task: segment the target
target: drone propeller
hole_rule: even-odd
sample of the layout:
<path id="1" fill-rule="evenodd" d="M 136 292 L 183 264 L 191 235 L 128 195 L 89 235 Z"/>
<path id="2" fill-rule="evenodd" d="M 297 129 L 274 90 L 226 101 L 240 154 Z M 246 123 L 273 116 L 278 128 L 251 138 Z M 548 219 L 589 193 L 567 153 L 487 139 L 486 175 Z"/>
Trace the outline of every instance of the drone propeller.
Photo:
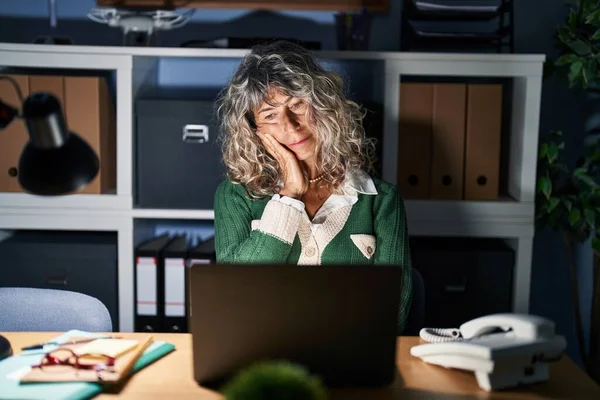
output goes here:
<path id="1" fill-rule="evenodd" d="M 195 9 L 190 9 L 180 13 L 175 11 L 163 10 L 146 10 L 142 11 L 113 8 L 93 8 L 87 13 L 88 18 L 95 22 L 106 24 L 112 27 L 121 27 L 124 32 L 132 31 L 141 32 L 151 32 L 155 29 L 160 30 L 169 30 L 179 28 L 183 26 L 189 22 L 191 16 L 195 13 Z"/>

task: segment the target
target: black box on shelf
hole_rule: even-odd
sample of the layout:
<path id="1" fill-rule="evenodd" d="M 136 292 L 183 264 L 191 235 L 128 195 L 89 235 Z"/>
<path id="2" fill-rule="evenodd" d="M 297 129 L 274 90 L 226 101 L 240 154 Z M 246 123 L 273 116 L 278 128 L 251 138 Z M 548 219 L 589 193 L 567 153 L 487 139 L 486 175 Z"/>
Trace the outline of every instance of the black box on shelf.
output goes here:
<path id="1" fill-rule="evenodd" d="M 96 298 L 106 306 L 110 314 L 114 331 L 118 331 L 118 258 L 116 233 L 102 232 L 41 231 L 19 231 L 0 243 L 0 287 L 18 287 L 47 288 L 79 292 Z"/>
<path id="2" fill-rule="evenodd" d="M 514 250 L 499 239 L 459 238 L 410 238 L 412 265 L 422 273 L 425 289 L 425 326 L 433 328 L 457 328 L 463 323 L 478 317 L 495 313 L 512 312 L 513 279 L 515 262 Z"/>
<path id="3" fill-rule="evenodd" d="M 213 209 L 214 195 L 218 184 L 225 178 L 224 167 L 221 160 L 221 151 L 217 141 L 219 130 L 214 113 L 214 106 L 212 101 L 179 98 L 144 98 L 137 101 L 136 110 L 137 125 L 136 130 L 136 203 L 139 208 L 190 209 Z"/>

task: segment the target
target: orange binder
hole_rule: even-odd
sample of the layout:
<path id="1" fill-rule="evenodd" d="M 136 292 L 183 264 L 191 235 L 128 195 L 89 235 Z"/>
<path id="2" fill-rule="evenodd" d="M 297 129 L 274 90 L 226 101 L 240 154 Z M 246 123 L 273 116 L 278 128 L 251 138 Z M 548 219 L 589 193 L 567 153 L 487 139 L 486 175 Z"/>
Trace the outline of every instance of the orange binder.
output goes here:
<path id="1" fill-rule="evenodd" d="M 501 142 L 502 96 L 502 86 L 498 84 L 469 84 L 467 92 L 467 107 L 466 130 L 464 200 L 497 200 L 499 191 L 499 177 Z"/>
<path id="2" fill-rule="evenodd" d="M 64 82 L 66 105 L 65 110 L 67 122 L 70 129 L 77 133 L 90 144 L 100 159 L 100 169 L 95 179 L 80 192 L 99 194 L 116 190 L 116 116 L 105 80 L 101 77 L 73 76 L 64 76 Z"/>
<path id="3" fill-rule="evenodd" d="M 466 84 L 442 83 L 434 85 L 432 144 L 430 188 L 430 196 L 432 199 L 459 200 L 463 198 L 464 153 L 465 131 L 466 95 Z"/>
<path id="4" fill-rule="evenodd" d="M 398 153 L 398 187 L 404 198 L 409 199 L 425 199 L 430 197 L 431 152 L 433 99 L 434 85 L 429 83 L 401 83 L 400 90 Z"/>

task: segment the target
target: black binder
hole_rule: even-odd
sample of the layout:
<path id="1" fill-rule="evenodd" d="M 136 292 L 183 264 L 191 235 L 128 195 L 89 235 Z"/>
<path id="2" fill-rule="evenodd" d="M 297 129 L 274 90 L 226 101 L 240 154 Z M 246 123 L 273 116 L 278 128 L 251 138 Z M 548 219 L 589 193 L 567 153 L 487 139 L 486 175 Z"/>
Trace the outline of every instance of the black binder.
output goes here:
<path id="1" fill-rule="evenodd" d="M 135 248 L 134 255 L 134 291 L 135 301 L 134 324 L 134 331 L 139 332 L 161 332 L 163 329 L 164 301 L 164 285 L 160 285 L 164 280 L 164 264 L 162 254 L 164 248 L 171 241 L 171 237 L 167 233 L 142 243 Z"/>
<path id="2" fill-rule="evenodd" d="M 164 279 L 161 284 L 164 290 L 164 332 L 172 332 L 174 333 L 187 332 L 186 291 L 186 263 L 188 246 L 186 236 L 177 236 L 166 246 L 163 252 Z"/>
<path id="3" fill-rule="evenodd" d="M 212 264 L 216 263 L 216 254 L 214 240 L 214 236 L 199 243 L 188 252 L 188 262 L 190 266 L 193 264 Z"/>

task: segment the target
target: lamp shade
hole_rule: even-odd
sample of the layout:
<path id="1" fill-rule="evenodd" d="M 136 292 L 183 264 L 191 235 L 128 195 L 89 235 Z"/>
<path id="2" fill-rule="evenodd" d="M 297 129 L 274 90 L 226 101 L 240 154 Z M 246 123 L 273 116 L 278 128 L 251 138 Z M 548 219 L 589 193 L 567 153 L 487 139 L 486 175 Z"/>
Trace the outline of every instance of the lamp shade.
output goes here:
<path id="1" fill-rule="evenodd" d="M 23 104 L 23 118 L 27 126 L 30 138 L 22 152 L 19 162 L 19 183 L 26 191 L 40 195 L 60 195 L 74 192 L 84 187 L 95 178 L 99 170 L 99 160 L 93 149 L 81 138 L 68 130 L 59 101 L 49 93 L 34 93 L 27 98 Z"/>
<path id="2" fill-rule="evenodd" d="M 10 343 L 4 336 L 0 335 L 0 360 L 1 360 L 8 357 L 12 355 L 13 353 Z"/>

